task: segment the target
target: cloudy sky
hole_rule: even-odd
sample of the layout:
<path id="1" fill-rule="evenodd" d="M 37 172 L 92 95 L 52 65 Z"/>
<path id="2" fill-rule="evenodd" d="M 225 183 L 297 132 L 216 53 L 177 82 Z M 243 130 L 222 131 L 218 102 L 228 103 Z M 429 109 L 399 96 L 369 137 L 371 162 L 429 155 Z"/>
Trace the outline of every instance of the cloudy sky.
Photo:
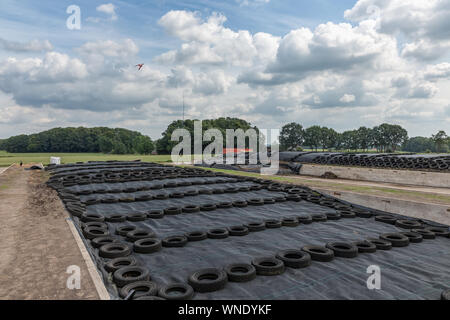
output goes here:
<path id="1" fill-rule="evenodd" d="M 387 122 L 403 125 L 411 136 L 422 135 L 428 136 L 440 129 L 450 130 L 450 0 L 229 0 L 225 1 L 197 0 L 111 1 L 75 0 L 65 1 L 1 0 L 0 21 L 0 138 L 23 133 L 32 133 L 55 127 L 72 126 L 99 126 L 122 127 L 140 131 L 157 139 L 170 122 L 182 118 L 182 104 L 184 95 L 187 118 L 203 119 L 224 116 L 241 117 L 262 128 L 279 128 L 292 120 L 307 126 L 315 124 L 332 127 L 340 131 Z M 81 16 L 81 30 L 70 30 L 66 25 L 69 5 L 79 5 Z M 140 72 L 134 67 L 138 63 L 146 64 Z"/>

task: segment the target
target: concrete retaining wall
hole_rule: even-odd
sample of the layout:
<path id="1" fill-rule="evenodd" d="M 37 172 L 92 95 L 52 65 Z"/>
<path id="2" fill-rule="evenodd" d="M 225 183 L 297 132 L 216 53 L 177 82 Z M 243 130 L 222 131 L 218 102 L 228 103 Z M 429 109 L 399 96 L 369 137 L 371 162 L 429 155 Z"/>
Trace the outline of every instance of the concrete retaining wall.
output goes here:
<path id="1" fill-rule="evenodd" d="M 407 170 L 399 170 L 351 167 L 338 166 L 303 164 L 299 174 L 319 177 L 327 172 L 331 172 L 339 178 L 344 179 L 379 182 L 413 185 L 420 186 L 439 187 L 450 188 L 450 173 L 430 172 Z"/>
<path id="2" fill-rule="evenodd" d="M 416 202 L 403 200 L 380 197 L 349 192 L 333 191 L 317 188 L 314 190 L 325 193 L 340 199 L 364 206 L 375 209 L 417 218 L 421 218 L 431 220 L 443 224 L 450 225 L 450 206 L 436 204 Z"/>

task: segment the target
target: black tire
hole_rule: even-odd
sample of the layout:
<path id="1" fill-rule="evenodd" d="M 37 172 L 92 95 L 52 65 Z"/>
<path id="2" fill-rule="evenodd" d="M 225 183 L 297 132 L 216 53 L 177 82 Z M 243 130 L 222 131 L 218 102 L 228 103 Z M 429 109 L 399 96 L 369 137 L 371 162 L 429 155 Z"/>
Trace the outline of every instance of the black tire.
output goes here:
<path id="1" fill-rule="evenodd" d="M 370 218 L 374 215 L 371 211 L 362 209 L 354 209 L 354 211 L 357 217 L 366 218 Z"/>
<path id="2" fill-rule="evenodd" d="M 424 239 L 435 239 L 436 236 L 434 232 L 424 229 L 413 229 L 410 231 L 420 234 L 423 238 Z"/>
<path id="3" fill-rule="evenodd" d="M 248 205 L 248 203 L 247 202 L 242 200 L 237 200 L 239 201 L 234 201 L 233 204 L 234 207 L 240 207 L 238 208 L 247 207 Z"/>
<path id="4" fill-rule="evenodd" d="M 228 276 L 228 280 L 231 282 L 247 282 L 252 280 L 255 279 L 256 275 L 256 270 L 254 266 L 250 264 L 238 263 L 234 264 L 231 264 L 225 267 L 225 269 L 224 269 Z"/>
<path id="5" fill-rule="evenodd" d="M 338 242 L 330 242 L 326 244 L 326 247 L 334 251 L 334 256 L 339 257 L 349 258 L 353 258 L 357 256 L 358 254 L 358 248 L 354 245 L 350 243 Z"/>
<path id="6" fill-rule="evenodd" d="M 377 221 L 393 225 L 395 225 L 397 219 L 396 218 L 392 216 L 382 215 L 377 215 L 379 216 L 375 216 L 375 221 Z"/>
<path id="7" fill-rule="evenodd" d="M 401 228 L 408 229 L 413 229 L 422 228 L 422 224 L 420 222 L 412 220 L 400 219 L 398 220 L 396 220 L 395 225 Z"/>
<path id="8" fill-rule="evenodd" d="M 313 214 L 312 216 L 312 220 L 315 222 L 323 222 L 327 221 L 327 216 L 324 214 Z"/>
<path id="9" fill-rule="evenodd" d="M 147 213 L 147 217 L 151 219 L 160 219 L 164 217 L 164 211 L 162 210 L 152 210 Z"/>
<path id="10" fill-rule="evenodd" d="M 232 226 L 228 228 L 229 235 L 232 236 L 244 236 L 249 234 L 249 230 L 247 227 L 243 226 Z"/>
<path id="11" fill-rule="evenodd" d="M 338 211 L 342 219 L 343 218 L 355 218 L 356 216 L 356 214 L 354 212 L 345 210 L 340 210 L 342 211 Z"/>
<path id="12" fill-rule="evenodd" d="M 200 207 L 196 205 L 187 205 L 182 208 L 182 210 L 183 212 L 188 213 L 193 213 L 200 212 Z"/>
<path id="13" fill-rule="evenodd" d="M 228 237 L 229 235 L 229 231 L 223 228 L 214 228 L 216 229 L 212 229 L 207 232 L 208 238 L 213 239 L 223 239 Z"/>
<path id="14" fill-rule="evenodd" d="M 161 240 L 154 238 L 146 238 L 135 241 L 133 245 L 134 251 L 138 253 L 153 253 L 158 251 L 161 250 L 162 246 Z"/>
<path id="15" fill-rule="evenodd" d="M 186 195 L 184 196 L 196 196 L 200 193 L 196 190 L 186 190 L 184 194 Z"/>
<path id="16" fill-rule="evenodd" d="M 409 238 L 404 235 L 403 235 L 400 233 L 388 233 L 380 235 L 380 239 L 385 240 L 391 242 L 393 247 L 404 247 L 409 245 Z"/>
<path id="17" fill-rule="evenodd" d="M 137 213 L 132 213 L 127 215 L 126 219 L 132 222 L 145 221 L 147 218 L 147 214 L 142 212 L 135 212 Z"/>
<path id="18" fill-rule="evenodd" d="M 167 215 L 177 215 L 182 213 L 182 208 L 180 207 L 171 207 L 164 209 L 164 214 Z"/>
<path id="19" fill-rule="evenodd" d="M 308 245 L 310 246 L 303 246 L 302 250 L 310 255 L 312 260 L 317 261 L 324 262 L 328 262 L 333 260 L 334 258 L 334 254 L 333 250 L 326 248 L 327 247 Z"/>
<path id="20" fill-rule="evenodd" d="M 372 238 L 368 238 L 367 240 L 376 246 L 377 250 L 388 250 L 392 249 L 392 243 L 389 241 L 384 240 L 380 239 Z"/>
<path id="21" fill-rule="evenodd" d="M 127 297 L 131 290 L 135 291 L 132 298 L 134 300 L 137 298 L 145 296 L 154 296 L 159 293 L 158 292 L 158 287 L 154 282 L 148 281 L 139 281 L 131 283 L 130 283 L 121 288 L 119 292 L 120 297 L 123 298 Z"/>
<path id="22" fill-rule="evenodd" d="M 245 224 L 245 228 L 246 226 L 250 232 L 255 232 L 262 231 L 266 229 L 265 223 L 263 222 L 252 222 Z"/>
<path id="23" fill-rule="evenodd" d="M 134 242 L 141 239 L 149 238 L 153 238 L 156 236 L 154 232 L 150 230 L 144 229 L 135 229 L 135 230 L 128 232 L 126 235 L 127 240 L 131 242 Z"/>
<path id="24" fill-rule="evenodd" d="M 300 223 L 297 218 L 293 217 L 287 217 L 282 219 L 282 226 L 289 227 L 295 227 L 299 225 Z"/>
<path id="25" fill-rule="evenodd" d="M 168 237 L 162 240 L 162 246 L 165 247 L 182 247 L 186 245 L 188 241 L 187 237 L 183 236 L 170 236 L 172 237 Z"/>
<path id="26" fill-rule="evenodd" d="M 290 201 L 300 202 L 302 199 L 299 195 L 295 194 L 290 194 L 286 196 L 286 198 L 289 202 Z"/>
<path id="27" fill-rule="evenodd" d="M 268 220 L 265 221 L 266 227 L 266 228 L 270 229 L 279 228 L 282 226 L 282 222 L 278 220 L 272 219 Z"/>
<path id="28" fill-rule="evenodd" d="M 206 292 L 212 292 L 217 291 L 223 289 L 228 281 L 227 273 L 218 269 L 212 268 L 208 268 L 204 269 L 194 272 L 188 279 L 188 283 L 194 290 L 194 291 L 203 293 Z"/>
<path id="29" fill-rule="evenodd" d="M 185 194 L 184 196 L 184 193 L 180 192 L 174 192 L 169 195 L 170 197 L 171 198 L 175 198 L 179 199 L 180 198 L 184 198 Z"/>
<path id="30" fill-rule="evenodd" d="M 98 248 L 105 244 L 118 242 L 118 239 L 110 236 L 107 236 L 103 237 L 98 237 L 91 240 L 91 244 L 94 248 Z"/>
<path id="31" fill-rule="evenodd" d="M 303 268 L 309 266 L 311 263 L 311 256 L 307 253 L 303 251 L 299 250 L 293 250 L 295 249 L 291 250 L 284 250 L 277 253 L 276 258 L 282 261 L 283 261 L 284 265 L 288 267 L 295 268 Z"/>
<path id="32" fill-rule="evenodd" d="M 136 201 L 148 201 L 153 199 L 153 196 L 149 194 L 144 194 L 140 195 L 137 195 L 135 198 Z"/>
<path id="33" fill-rule="evenodd" d="M 118 214 L 112 214 L 108 216 L 105 217 L 105 220 L 108 222 L 115 223 L 122 222 L 126 221 L 127 216 L 125 214 L 121 214 L 117 213 Z"/>
<path id="34" fill-rule="evenodd" d="M 104 229 L 105 228 L 91 227 L 87 227 L 83 229 L 83 233 L 84 237 L 90 240 L 91 240 L 98 237 L 105 237 L 110 235 L 109 231 Z"/>
<path id="35" fill-rule="evenodd" d="M 233 206 L 232 202 L 219 202 L 221 203 L 217 204 L 217 208 L 232 208 Z"/>
<path id="36" fill-rule="evenodd" d="M 91 227 L 103 229 L 105 230 L 108 230 L 108 225 L 106 223 L 100 222 L 87 222 L 82 224 L 82 228 L 83 230 L 87 228 L 93 228 Z"/>
<path id="37" fill-rule="evenodd" d="M 200 206 L 200 210 L 203 211 L 210 212 L 208 211 L 213 211 L 217 209 L 216 205 L 211 203 L 207 203 L 209 204 L 204 204 Z"/>
<path id="38" fill-rule="evenodd" d="M 105 221 L 105 217 L 103 215 L 95 213 L 83 213 L 81 216 L 81 221 L 86 222 L 101 222 Z"/>
<path id="39" fill-rule="evenodd" d="M 427 227 L 424 229 L 432 232 L 435 233 L 435 236 L 448 237 L 450 237 L 450 233 L 448 229 L 448 228 L 431 227 Z"/>
<path id="40" fill-rule="evenodd" d="M 112 273 L 123 267 L 128 266 L 136 266 L 137 264 L 137 260 L 132 256 L 128 256 L 126 257 L 121 257 L 110 260 L 104 265 L 104 269 L 108 272 Z"/>
<path id="41" fill-rule="evenodd" d="M 421 234 L 414 232 L 401 232 L 401 233 L 409 238 L 410 243 L 419 243 L 423 241 L 423 238 Z"/>
<path id="42" fill-rule="evenodd" d="M 327 219 L 328 220 L 337 220 L 341 219 L 341 215 L 337 212 L 328 212 L 330 213 L 326 213 Z"/>
<path id="43" fill-rule="evenodd" d="M 313 221 L 312 217 L 308 215 L 306 216 L 301 216 L 297 217 L 300 223 L 303 224 L 311 224 Z"/>
<path id="44" fill-rule="evenodd" d="M 265 204 L 274 204 L 276 202 L 274 198 L 265 198 L 263 199 L 264 203 Z"/>
<path id="45" fill-rule="evenodd" d="M 140 296 L 140 297 L 133 299 L 136 300 L 167 300 L 163 298 L 158 296 Z"/>
<path id="46" fill-rule="evenodd" d="M 123 236 L 126 236 L 127 233 L 133 231 L 137 229 L 137 227 L 133 225 L 126 225 L 124 226 L 118 227 L 116 230 L 116 234 Z"/>
<path id="47" fill-rule="evenodd" d="M 159 200 L 165 200 L 169 198 L 169 194 L 165 193 L 159 193 L 155 195 L 154 194 L 154 199 Z"/>
<path id="48" fill-rule="evenodd" d="M 111 259 L 121 257 L 125 257 L 131 254 L 131 250 L 130 246 L 124 243 L 111 243 L 103 245 L 99 249 L 99 256 L 105 258 L 109 258 Z"/>
<path id="49" fill-rule="evenodd" d="M 194 291 L 192 287 L 187 284 L 183 283 L 172 283 L 161 287 L 158 293 L 158 296 L 167 300 L 191 300 L 194 295 Z"/>
<path id="50" fill-rule="evenodd" d="M 358 241 L 353 243 L 357 248 L 359 253 L 373 253 L 377 251 L 376 245 L 368 241 L 362 240 L 363 241 Z"/>
<path id="51" fill-rule="evenodd" d="M 255 268 L 258 275 L 269 276 L 273 276 L 282 274 L 285 270 L 285 267 L 283 261 L 273 257 L 260 257 L 262 258 L 257 258 L 253 259 L 252 264 Z"/>
<path id="52" fill-rule="evenodd" d="M 199 241 L 207 239 L 208 236 L 206 232 L 200 231 L 193 231 L 191 232 L 185 234 L 187 235 L 185 235 L 189 242 L 190 241 Z"/>
<path id="53" fill-rule="evenodd" d="M 254 206 L 260 206 L 264 205 L 264 200 L 261 198 L 252 198 L 247 201 L 248 204 Z"/>
<path id="54" fill-rule="evenodd" d="M 129 266 L 127 267 L 123 267 L 117 270 L 113 274 L 113 280 L 115 284 L 119 287 L 123 287 L 131 283 L 139 281 L 150 281 L 150 275 L 148 269 L 140 266 Z"/>

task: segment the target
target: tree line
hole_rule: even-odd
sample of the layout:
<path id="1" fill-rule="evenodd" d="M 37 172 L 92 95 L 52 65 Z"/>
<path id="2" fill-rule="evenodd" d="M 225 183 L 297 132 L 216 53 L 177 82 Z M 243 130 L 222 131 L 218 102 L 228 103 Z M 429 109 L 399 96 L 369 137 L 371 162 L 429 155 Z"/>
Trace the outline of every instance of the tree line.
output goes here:
<path id="1" fill-rule="evenodd" d="M 70 152 L 74 153 L 83 152 L 121 154 L 150 154 L 154 149 L 154 142 L 148 137 L 138 132 L 120 128 L 97 127 L 93 128 L 78 127 L 78 128 L 69 127 L 67 128 L 56 128 L 35 134 L 14 136 L 7 139 L 0 140 L 0 150 L 5 150 L 12 153 L 39 152 Z"/>
<path id="2" fill-rule="evenodd" d="M 321 149 L 331 151 L 331 150 L 348 151 L 366 151 L 370 149 L 375 149 L 380 152 L 393 152 L 401 150 L 411 152 L 448 152 L 450 148 L 450 139 L 443 130 L 434 135 L 430 138 L 422 137 L 418 137 L 408 138 L 408 131 L 399 125 L 394 125 L 386 123 L 370 128 L 363 126 L 357 129 L 345 131 L 340 133 L 331 128 L 314 125 L 305 129 L 298 123 L 292 122 L 282 127 L 280 134 L 280 150 L 303 150 L 303 148 L 309 148 L 315 150 Z"/>

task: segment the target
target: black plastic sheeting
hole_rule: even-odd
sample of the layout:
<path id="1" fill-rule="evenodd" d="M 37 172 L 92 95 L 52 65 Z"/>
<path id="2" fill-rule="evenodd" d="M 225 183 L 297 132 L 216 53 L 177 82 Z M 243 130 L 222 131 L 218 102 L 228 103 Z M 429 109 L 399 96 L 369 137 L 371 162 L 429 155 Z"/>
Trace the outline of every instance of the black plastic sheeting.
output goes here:
<path id="1" fill-rule="evenodd" d="M 226 201 L 247 200 L 254 198 L 273 198 L 296 194 L 302 197 L 302 201 L 287 201 L 259 206 L 235 207 L 175 215 L 166 215 L 161 219 L 148 219 L 138 222 L 107 223 L 110 234 L 119 238 L 121 242 L 127 242 L 125 238 L 114 234 L 117 228 L 124 225 L 132 225 L 151 230 L 161 239 L 194 231 L 233 226 L 271 219 L 331 213 L 344 209 L 356 212 L 360 216 L 289 227 L 252 232 L 245 236 L 189 242 L 182 248 L 163 248 L 158 252 L 148 254 L 132 253 L 140 265 L 149 269 L 152 281 L 160 286 L 177 282 L 186 283 L 191 273 L 204 268 L 222 268 L 231 263 L 250 263 L 255 257 L 274 256 L 280 250 L 301 248 L 306 245 L 323 245 L 332 241 L 352 242 L 380 236 L 385 233 L 409 231 L 396 226 L 376 221 L 373 217 L 380 214 L 418 221 L 425 225 L 439 226 L 448 230 L 447 226 L 364 208 L 297 186 L 278 184 L 270 184 L 260 179 L 239 177 L 196 169 L 184 169 L 147 163 L 137 165 L 118 163 L 115 168 L 100 163 L 95 166 L 91 164 L 68 167 L 61 166 L 50 168 L 53 174 L 48 184 L 57 190 L 71 213 L 75 206 L 88 213 L 98 213 L 107 216 L 116 213 L 128 214 L 185 205 L 215 203 Z M 439 299 L 442 291 L 450 286 L 450 238 L 437 236 L 405 247 L 371 253 L 361 253 L 352 259 L 336 257 L 330 262 L 313 261 L 309 267 L 298 269 L 287 268 L 283 274 L 276 276 L 257 276 L 254 280 L 244 283 L 228 282 L 224 289 L 209 293 L 196 293 L 193 299 Z M 204 194 L 159 200 L 107 203 L 100 202 L 106 198 L 127 199 L 144 194 L 155 196 L 163 193 L 170 194 L 192 190 L 199 191 L 249 187 L 256 190 L 242 190 L 236 193 Z M 73 219 L 112 296 L 118 299 L 118 292 L 111 275 L 102 268 L 108 260 L 98 256 L 98 249 L 93 248 L 90 240 L 85 239 L 81 230 L 82 222 L 76 213 Z M 368 277 L 367 268 L 372 265 L 380 266 L 381 272 L 381 290 L 368 290 L 366 283 Z M 108 178 L 114 176 L 118 182 L 97 182 Z M 175 186 L 186 181 L 196 183 L 189 186 Z M 364 212 L 374 216 L 364 219 L 359 213 Z"/>

